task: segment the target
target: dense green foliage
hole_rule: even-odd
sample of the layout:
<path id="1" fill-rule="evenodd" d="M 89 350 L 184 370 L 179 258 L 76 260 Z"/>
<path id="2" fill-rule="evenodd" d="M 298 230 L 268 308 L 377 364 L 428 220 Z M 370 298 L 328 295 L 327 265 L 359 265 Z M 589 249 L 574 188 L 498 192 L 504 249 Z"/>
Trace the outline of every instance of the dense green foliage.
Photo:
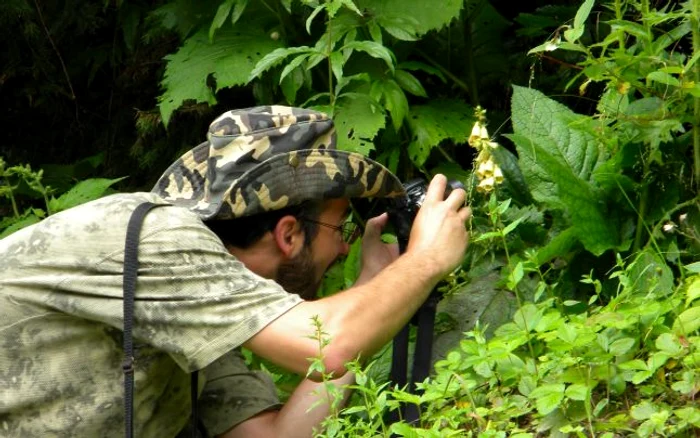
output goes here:
<path id="1" fill-rule="evenodd" d="M 1 93 L 15 105 L 4 117 L 19 128 L 6 138 L 5 160 L 43 164 L 44 174 L 0 162 L 2 229 L 6 234 L 49 214 L 102 194 L 116 179 L 83 180 L 94 175 L 131 176 L 130 188 L 147 187 L 170 160 L 201 140 L 207 122 L 221 109 L 278 103 L 326 110 L 336 120 L 339 147 L 373 156 L 405 179 L 441 172 L 465 183 L 473 210 L 471 245 L 462 267 L 443 282 L 435 349 L 436 373 L 422 385 L 422 395 L 409 394 L 386 383 L 388 351 L 353 367 L 359 378 L 352 404 L 328 420 L 325 436 L 600 436 L 694 436 L 700 428 L 696 396 L 700 391 L 700 198 L 700 0 L 657 5 L 647 0 L 571 1 L 523 9 L 494 0 L 442 0 L 439 7 L 421 0 L 206 0 L 163 0 L 155 5 L 133 1 L 83 9 L 72 15 L 57 7 L 41 12 L 40 3 L 17 0 L 0 6 L 6 40 L 13 31 L 25 37 L 5 51 Z M 355 244 L 349 257 L 327 274 L 324 295 L 349 286 L 356 277 L 360 246 Z M 421 424 L 386 424 L 383 419 L 402 402 L 421 405 Z M 296 378 L 269 366 L 282 390 L 290 390 Z M 93 83 L 110 90 L 108 99 L 91 91 Z M 45 159 L 78 164 L 45 167 Z M 27 58 L 23 44 L 38 54 Z M 322 327 L 316 326 L 319 342 L 323 346 Z M 88 40 L 107 44 L 90 48 Z"/>

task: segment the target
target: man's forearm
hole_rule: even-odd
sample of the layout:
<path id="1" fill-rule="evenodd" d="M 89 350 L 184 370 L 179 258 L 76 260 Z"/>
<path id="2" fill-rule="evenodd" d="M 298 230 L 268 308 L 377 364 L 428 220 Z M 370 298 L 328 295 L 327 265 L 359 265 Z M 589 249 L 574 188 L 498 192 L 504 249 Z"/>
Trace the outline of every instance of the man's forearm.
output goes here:
<path id="1" fill-rule="evenodd" d="M 278 414 L 274 425 L 280 437 L 298 438 L 314 436 L 314 431 L 320 431 L 322 422 L 336 410 L 341 409 L 345 404 L 352 391 L 344 386 L 354 384 L 355 378 L 353 373 L 347 373 L 340 378 L 327 382 L 315 382 L 307 379 L 302 381 L 292 394 L 282 410 Z M 327 385 L 331 386 L 330 391 Z"/>

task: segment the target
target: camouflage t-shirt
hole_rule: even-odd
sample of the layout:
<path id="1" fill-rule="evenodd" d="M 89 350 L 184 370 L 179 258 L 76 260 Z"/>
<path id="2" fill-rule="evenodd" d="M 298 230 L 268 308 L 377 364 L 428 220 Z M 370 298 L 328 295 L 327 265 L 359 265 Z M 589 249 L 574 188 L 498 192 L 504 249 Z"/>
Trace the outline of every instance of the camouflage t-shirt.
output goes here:
<path id="1" fill-rule="evenodd" d="M 132 211 L 143 201 L 162 202 L 154 193 L 113 195 L 57 214 L 0 241 L 0 436 L 64 436 L 68 437 L 123 436 L 122 313 L 122 282 L 125 227 Z M 139 239 L 139 274 L 136 294 L 134 332 L 136 360 L 134 414 L 135 436 L 172 438 L 187 423 L 190 411 L 188 372 L 204 368 L 251 337 L 259 330 L 301 301 L 296 295 L 288 294 L 275 282 L 261 278 L 244 267 L 241 262 L 227 252 L 220 240 L 189 210 L 170 206 L 153 209 L 146 217 Z M 200 380 L 206 382 L 206 371 Z"/>

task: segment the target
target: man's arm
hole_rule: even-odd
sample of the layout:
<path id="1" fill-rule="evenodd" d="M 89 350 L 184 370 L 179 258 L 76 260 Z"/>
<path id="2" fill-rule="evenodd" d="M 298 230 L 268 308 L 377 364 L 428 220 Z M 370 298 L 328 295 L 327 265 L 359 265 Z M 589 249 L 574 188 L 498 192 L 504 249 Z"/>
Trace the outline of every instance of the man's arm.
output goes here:
<path id="1" fill-rule="evenodd" d="M 308 380 L 303 380 L 292 394 L 290 398 L 280 411 L 272 411 L 264 412 L 240 424 L 223 434 L 219 438 L 269 438 L 275 437 L 296 438 L 307 438 L 314 435 L 314 430 L 318 430 L 322 421 L 330 415 L 335 396 L 327 391 L 324 383 L 319 383 Z M 354 374 L 347 373 L 341 377 L 330 382 L 337 388 L 341 395 L 337 408 L 343 407 L 351 391 L 343 387 L 354 383 Z"/>
<path id="2" fill-rule="evenodd" d="M 465 222 L 471 213 L 464 205 L 465 191 L 456 189 L 443 201 L 447 178 L 438 174 L 429 186 L 424 203 L 414 222 L 406 253 L 365 283 L 329 297 L 314 301 L 301 303 L 271 323 L 248 341 L 246 347 L 282 366 L 299 373 L 306 373 L 309 358 L 319 355 L 317 343 L 308 338 L 312 331 L 311 318 L 317 315 L 331 340 L 324 350 L 326 369 L 339 376 L 345 372 L 344 364 L 360 356 L 369 357 L 391 339 L 407 323 L 442 277 L 451 271 L 461 262 L 468 240 Z"/>

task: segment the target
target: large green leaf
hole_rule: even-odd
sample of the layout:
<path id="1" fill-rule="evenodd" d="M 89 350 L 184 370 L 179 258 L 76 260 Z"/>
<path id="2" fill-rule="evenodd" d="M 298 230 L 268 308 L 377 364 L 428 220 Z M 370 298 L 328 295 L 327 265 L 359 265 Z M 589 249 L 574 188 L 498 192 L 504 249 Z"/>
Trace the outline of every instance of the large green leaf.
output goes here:
<path id="1" fill-rule="evenodd" d="M 187 39 L 183 45 L 176 53 L 166 56 L 167 64 L 162 85 L 164 92 L 159 98 L 159 106 L 164 124 L 167 124 L 174 110 L 187 100 L 212 104 L 216 102 L 214 92 L 227 87 L 245 84 L 251 72 L 259 60 L 268 53 L 279 47 L 281 43 L 269 37 L 261 28 L 239 23 L 235 30 L 231 29 L 220 30 L 216 35 L 213 44 L 209 42 L 208 29 L 203 29 Z M 213 90 L 207 82 L 211 74 L 216 84 Z"/>
<path id="2" fill-rule="evenodd" d="M 567 212 L 571 220 L 575 234 L 589 252 L 598 255 L 609 249 L 618 247 L 618 233 L 608 214 L 602 210 L 603 200 L 590 183 L 576 175 L 571 167 L 563 159 L 550 138 L 542 137 L 538 142 L 526 136 L 514 134 L 509 136 L 515 143 L 520 157 L 521 167 L 535 199 L 557 209 L 562 209 Z"/>
<path id="3" fill-rule="evenodd" d="M 459 144 L 466 143 L 474 123 L 473 108 L 462 101 L 443 99 L 435 99 L 425 105 L 413 106 L 406 120 L 410 128 L 412 140 L 408 147 L 409 158 L 418 166 L 422 166 L 428 157 L 432 148 L 449 139 Z"/>
<path id="4" fill-rule="evenodd" d="M 386 121 L 385 115 L 377 103 L 366 95 L 352 94 L 341 98 L 336 102 L 335 111 L 333 116 L 337 131 L 337 145 L 339 149 L 368 155 L 370 151 L 374 149 L 373 139 L 381 129 L 385 127 Z"/>
<path id="5" fill-rule="evenodd" d="M 394 36 L 400 39 L 410 40 L 411 32 L 401 32 L 408 22 L 412 25 L 416 34 L 424 34 L 432 30 L 439 29 L 450 23 L 454 18 L 458 17 L 463 5 L 463 0 L 442 0 L 438 6 L 432 2 L 421 0 L 359 0 L 355 2 L 360 10 L 368 11 L 366 15 L 375 17 L 378 23 Z"/>
<path id="6" fill-rule="evenodd" d="M 103 196 L 110 186 L 126 178 L 125 177 L 113 179 L 97 178 L 84 180 L 78 183 L 67 192 L 63 194 L 58 198 L 52 198 L 49 203 L 51 212 L 54 213 L 71 208 L 76 206 L 99 198 Z"/>
<path id="7" fill-rule="evenodd" d="M 524 135 L 547 149 L 548 153 L 566 165 L 578 178 L 589 182 L 592 178 L 592 173 L 604 160 L 605 156 L 602 148 L 593 136 L 588 130 L 590 126 L 590 119 L 573 112 L 565 106 L 547 97 L 539 91 L 518 86 L 514 86 L 514 93 L 512 99 L 512 120 L 515 134 Z M 537 197 L 538 188 L 531 185 L 532 193 Z M 524 168 L 521 164 L 521 168 L 525 174 L 531 169 Z M 527 163 L 529 168 L 533 164 L 537 167 L 537 163 Z"/>

